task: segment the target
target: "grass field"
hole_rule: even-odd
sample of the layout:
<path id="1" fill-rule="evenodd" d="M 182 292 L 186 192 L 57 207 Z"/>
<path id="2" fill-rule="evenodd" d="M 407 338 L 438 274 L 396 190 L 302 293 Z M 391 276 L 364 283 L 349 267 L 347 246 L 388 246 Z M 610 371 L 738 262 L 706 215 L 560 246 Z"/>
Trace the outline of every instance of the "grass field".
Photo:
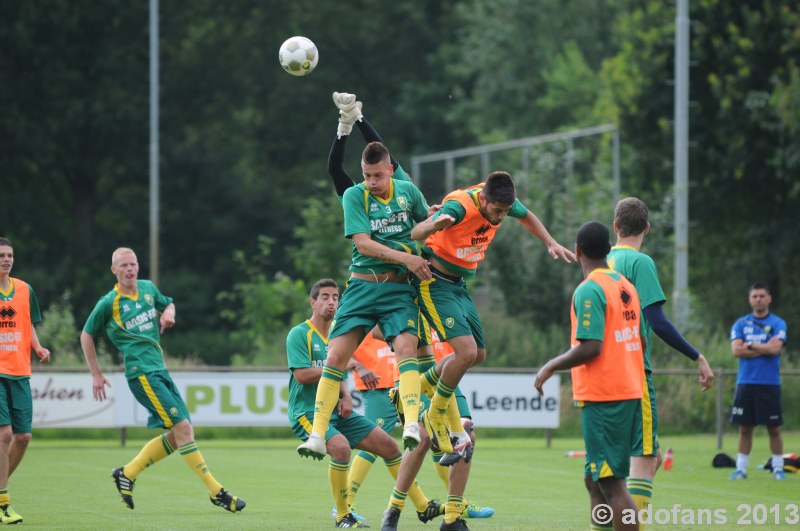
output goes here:
<path id="1" fill-rule="evenodd" d="M 233 515 L 211 505 L 201 483 L 176 454 L 144 472 L 136 483 L 134 512 L 123 507 L 110 477 L 110 470 L 127 462 L 138 450 L 142 441 L 130 441 L 125 449 L 115 441 L 35 440 L 9 485 L 15 509 L 24 516 L 25 529 L 324 529 L 334 527 L 329 515 L 332 503 L 327 481 L 327 464 L 299 458 L 295 452 L 297 441 L 288 439 L 198 441 L 211 469 L 225 487 L 248 501 L 246 511 Z M 583 459 L 563 457 L 566 451 L 583 448 L 581 439 L 554 439 L 549 449 L 542 439 L 479 439 L 467 495 L 476 502 L 497 509 L 492 519 L 468 521 L 472 530 L 523 529 L 589 529 L 588 500 L 582 482 Z M 727 524 L 712 526 L 718 529 L 734 528 L 739 518 L 749 516 L 739 504 L 765 505 L 749 515 L 752 528 L 775 528 L 775 518 L 786 527 L 800 527 L 787 525 L 792 504 L 800 504 L 800 475 L 790 474 L 786 482 L 776 482 L 765 472 L 754 469 L 770 455 L 764 429 L 757 430 L 748 481 L 728 482 L 729 469 L 713 469 L 710 462 L 716 452 L 714 436 L 669 436 L 661 444 L 675 449 L 674 469 L 656 476 L 654 510 L 666 508 L 726 510 Z M 393 484 L 384 467 L 376 465 L 361 490 L 357 508 L 373 528 L 378 528 Z M 444 499 L 443 486 L 427 462 L 418 479 L 428 497 Z M 438 529 L 440 520 L 424 525 L 417 520 L 410 503 L 400 519 L 400 529 Z M 706 526 L 680 524 L 683 513 L 677 513 L 677 525 L 650 525 L 647 529 L 698 529 Z M 800 433 L 785 434 L 785 450 L 800 452 Z M 724 451 L 735 457 L 735 436 L 726 439 Z M 753 524 L 765 517 L 769 523 Z"/>

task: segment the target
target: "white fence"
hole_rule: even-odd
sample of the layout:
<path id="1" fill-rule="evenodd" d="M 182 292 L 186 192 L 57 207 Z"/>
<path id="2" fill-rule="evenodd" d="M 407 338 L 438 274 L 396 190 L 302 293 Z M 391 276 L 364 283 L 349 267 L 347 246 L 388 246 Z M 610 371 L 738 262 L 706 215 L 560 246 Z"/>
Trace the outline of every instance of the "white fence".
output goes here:
<path id="1" fill-rule="evenodd" d="M 201 371 L 171 371 L 171 375 L 185 400 L 195 426 L 288 426 L 288 371 L 239 372 Z M 31 379 L 34 413 L 33 428 L 96 428 L 145 426 L 148 412 L 134 400 L 122 372 L 106 374 L 112 386 L 107 392 L 108 400 L 99 403 L 92 398 L 91 379 L 89 373 L 51 372 L 36 372 Z M 491 373 L 468 373 L 459 386 L 467 399 L 476 426 L 493 427 L 558 428 L 560 418 L 560 379 L 558 375 L 546 383 L 544 396 L 540 397 L 533 387 L 534 373 L 497 374 Z M 359 393 L 354 393 L 355 410 L 364 413 Z"/>

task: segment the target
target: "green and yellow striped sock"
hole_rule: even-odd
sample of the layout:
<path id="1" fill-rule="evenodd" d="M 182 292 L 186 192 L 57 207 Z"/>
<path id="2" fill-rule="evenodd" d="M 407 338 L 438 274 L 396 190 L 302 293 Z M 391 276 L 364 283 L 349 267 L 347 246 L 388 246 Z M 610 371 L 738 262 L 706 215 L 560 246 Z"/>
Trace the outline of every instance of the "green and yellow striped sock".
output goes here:
<path id="1" fill-rule="evenodd" d="M 416 358 L 407 358 L 398 361 L 399 379 L 399 388 L 400 398 L 403 404 L 403 408 L 406 424 L 417 422 L 419 416 L 420 402 L 420 383 L 418 365 Z"/>
<path id="2" fill-rule="evenodd" d="M 445 508 L 444 522 L 448 523 L 452 523 L 460 517 L 466 507 L 465 501 L 463 496 L 448 496 L 447 502 Z"/>
<path id="3" fill-rule="evenodd" d="M 638 510 L 640 511 L 648 507 L 651 503 L 653 491 L 653 481 L 645 478 L 635 478 L 629 477 L 627 480 L 627 488 L 633 499 L 636 504 Z M 645 525 L 640 523 L 639 529 L 641 531 L 645 529 Z"/>
<path id="4" fill-rule="evenodd" d="M 331 414 L 339 400 L 340 385 L 344 377 L 344 373 L 337 368 L 325 365 L 320 379 L 318 385 L 315 402 L 316 403 L 312 431 L 320 436 L 323 441 L 325 440 L 325 435 L 329 426 Z"/>
<path id="5" fill-rule="evenodd" d="M 213 476 L 209 470 L 200 451 L 195 441 L 192 441 L 179 447 L 178 452 L 189 467 L 194 471 L 204 484 L 212 499 L 219 492 L 222 486 Z"/>
<path id="6" fill-rule="evenodd" d="M 328 475 L 329 481 L 337 512 L 337 521 L 342 520 L 350 511 L 348 503 L 348 490 L 349 462 L 339 462 L 331 459 L 329 464 Z"/>
<path id="7" fill-rule="evenodd" d="M 123 471 L 124 475 L 134 481 L 143 470 L 170 455 L 175 451 L 170 443 L 167 434 L 163 434 L 148 441 L 142 448 L 137 456 L 130 462 L 124 466 Z"/>
<path id="8" fill-rule="evenodd" d="M 348 484 L 347 505 L 353 505 L 359 489 L 372 467 L 376 459 L 376 455 L 362 450 L 357 453 L 352 462 L 348 478 Z"/>

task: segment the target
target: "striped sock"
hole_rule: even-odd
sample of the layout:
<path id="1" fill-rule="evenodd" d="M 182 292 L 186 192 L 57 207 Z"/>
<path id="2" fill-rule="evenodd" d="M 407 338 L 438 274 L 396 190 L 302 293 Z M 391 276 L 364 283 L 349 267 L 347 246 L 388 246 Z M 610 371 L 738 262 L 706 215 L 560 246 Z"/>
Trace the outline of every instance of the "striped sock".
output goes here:
<path id="1" fill-rule="evenodd" d="M 320 379 L 318 385 L 315 402 L 316 403 L 312 431 L 320 436 L 324 442 L 325 435 L 329 426 L 331 414 L 339 400 L 340 384 L 344 378 L 344 373 L 337 368 L 325 365 Z"/>
<path id="2" fill-rule="evenodd" d="M 449 523 L 453 523 L 460 517 L 466 507 L 465 501 L 463 496 L 448 496 L 447 502 L 445 508 L 444 522 Z"/>
<path id="3" fill-rule="evenodd" d="M 388 508 L 394 508 L 399 509 L 401 512 L 405 506 L 407 495 L 407 493 L 399 491 L 395 488 L 392 492 L 390 499 Z"/>
<path id="4" fill-rule="evenodd" d="M 645 478 L 635 478 L 629 477 L 627 480 L 627 488 L 636 505 L 638 510 L 640 511 L 648 507 L 651 503 L 653 491 L 653 481 Z M 645 525 L 640 523 L 640 531 L 644 530 Z"/>
<path id="5" fill-rule="evenodd" d="M 219 492 L 222 486 L 213 476 L 209 470 L 199 449 L 195 441 L 192 441 L 179 447 L 178 452 L 186 463 L 197 475 L 203 482 L 212 498 Z"/>
<path id="6" fill-rule="evenodd" d="M 329 482 L 337 511 L 337 521 L 342 520 L 350 511 L 348 504 L 348 478 L 350 466 L 348 462 L 338 462 L 331 458 L 329 466 L 328 473 Z"/>
<path id="7" fill-rule="evenodd" d="M 123 471 L 126 477 L 134 481 L 143 470 L 170 455 L 174 452 L 174 448 L 172 447 L 166 433 L 152 439 L 146 443 L 139 453 L 131 462 L 124 466 Z"/>
<path id="8" fill-rule="evenodd" d="M 371 469 L 376 459 L 376 455 L 363 451 L 359 451 L 354 458 L 351 465 L 348 480 L 349 488 L 348 486 L 347 505 L 353 505 L 359 489 L 363 483 Z"/>
<path id="9" fill-rule="evenodd" d="M 403 404 L 403 409 L 407 425 L 418 421 L 420 405 L 420 385 L 418 365 L 416 358 L 408 358 L 398 361 L 399 379 L 399 388 L 400 398 Z"/>

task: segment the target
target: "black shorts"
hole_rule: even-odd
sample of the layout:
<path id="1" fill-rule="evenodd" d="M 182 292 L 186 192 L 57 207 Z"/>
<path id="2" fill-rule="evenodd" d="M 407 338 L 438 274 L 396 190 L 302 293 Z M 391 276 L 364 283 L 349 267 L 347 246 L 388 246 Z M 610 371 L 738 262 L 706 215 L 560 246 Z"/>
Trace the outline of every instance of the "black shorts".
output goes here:
<path id="1" fill-rule="evenodd" d="M 781 401 L 781 387 L 777 385 L 747 384 L 738 384 L 736 390 L 730 417 L 730 422 L 742 425 L 751 426 L 757 425 L 778 426 L 783 424 Z"/>

